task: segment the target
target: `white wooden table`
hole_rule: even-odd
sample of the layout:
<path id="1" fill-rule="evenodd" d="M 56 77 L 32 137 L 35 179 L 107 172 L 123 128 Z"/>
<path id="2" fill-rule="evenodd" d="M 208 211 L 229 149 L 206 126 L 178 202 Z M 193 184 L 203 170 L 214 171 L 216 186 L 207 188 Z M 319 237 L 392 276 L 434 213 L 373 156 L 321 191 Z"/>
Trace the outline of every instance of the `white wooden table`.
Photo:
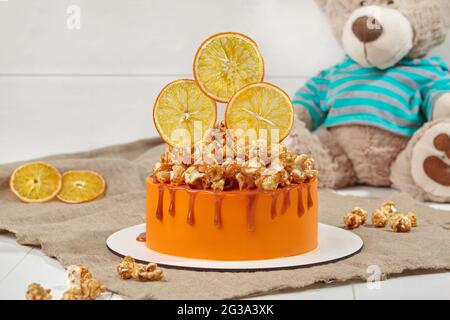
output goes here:
<path id="1" fill-rule="evenodd" d="M 0 299 L 23 299 L 28 283 L 37 282 L 48 288 L 52 289 L 54 299 L 58 299 L 66 289 L 66 273 L 64 268 L 54 259 L 47 257 L 37 248 L 33 248 L 17 244 L 13 235 L 9 234 L 0 234 Z M 340 299 L 344 300 L 363 299 L 450 299 L 450 273 L 435 274 L 394 278 L 380 283 L 380 288 L 371 290 L 366 283 L 339 285 L 329 285 L 318 288 L 304 290 L 296 292 L 264 296 L 257 298 L 262 299 L 304 300 L 311 299 Z M 379 189 L 364 187 L 357 187 L 344 190 L 338 192 L 346 195 L 365 196 L 384 196 L 395 191 L 388 189 Z M 101 299 L 123 299 L 115 294 L 108 293 L 103 295 Z M 433 205 L 434 207 L 450 211 L 450 205 Z"/>

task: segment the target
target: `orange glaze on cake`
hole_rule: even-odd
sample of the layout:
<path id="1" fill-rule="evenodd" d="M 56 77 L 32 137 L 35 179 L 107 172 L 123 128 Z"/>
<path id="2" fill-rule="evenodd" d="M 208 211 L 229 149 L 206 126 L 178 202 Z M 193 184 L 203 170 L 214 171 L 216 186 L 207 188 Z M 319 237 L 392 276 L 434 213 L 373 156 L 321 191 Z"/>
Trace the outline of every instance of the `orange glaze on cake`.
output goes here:
<path id="1" fill-rule="evenodd" d="M 150 176 L 147 181 L 147 211 L 146 244 L 150 249 L 163 253 L 183 257 L 226 261 L 271 259 L 292 256 L 312 251 L 317 247 L 318 207 L 317 180 L 299 185 L 295 184 L 275 191 L 246 190 L 242 191 L 236 190 L 215 192 L 211 190 L 197 190 L 184 186 L 177 187 L 166 184 L 155 183 Z"/>

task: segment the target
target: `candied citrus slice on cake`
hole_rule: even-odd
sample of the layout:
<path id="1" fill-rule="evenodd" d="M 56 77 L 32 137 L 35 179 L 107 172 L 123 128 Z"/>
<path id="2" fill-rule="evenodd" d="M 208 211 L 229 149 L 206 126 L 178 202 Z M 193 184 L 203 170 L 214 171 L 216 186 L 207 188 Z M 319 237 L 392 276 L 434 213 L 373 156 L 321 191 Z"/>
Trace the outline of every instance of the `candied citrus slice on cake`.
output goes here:
<path id="1" fill-rule="evenodd" d="M 215 100 L 221 102 L 228 102 L 235 92 L 246 85 L 251 83 L 263 81 L 264 75 L 264 62 L 257 45 L 253 40 L 242 34 L 229 32 L 216 34 L 204 41 L 197 51 L 194 62 L 194 75 L 201 89 L 209 96 Z"/>
<path id="2" fill-rule="evenodd" d="M 155 125 L 162 139 L 171 146 L 182 147 L 192 146 L 195 143 L 203 139 L 215 125 L 217 114 L 217 109 L 216 102 L 212 99 L 205 95 L 194 80 L 178 80 L 171 83 L 164 88 L 159 95 L 155 103 L 153 111 L 153 116 Z"/>
<path id="3" fill-rule="evenodd" d="M 22 165 L 13 172 L 10 179 L 10 188 L 15 195 L 22 201 L 31 203 L 34 202 L 45 202 L 50 200 L 57 195 L 61 188 L 61 175 L 57 169 L 51 165 L 43 162 L 35 162 Z"/>
<path id="4" fill-rule="evenodd" d="M 57 195 L 58 199 L 66 203 L 70 203 L 74 204 L 93 201 L 104 193 L 106 185 L 105 181 L 102 176 L 95 172 L 91 171 L 68 171 L 63 174 L 62 179 L 62 187 L 60 193 Z"/>
<path id="5" fill-rule="evenodd" d="M 247 86 L 238 91 L 232 98 L 229 103 L 226 110 L 225 119 L 227 128 L 232 130 L 235 135 L 248 134 L 249 130 L 254 130 L 255 137 L 267 140 L 273 143 L 277 143 L 285 139 L 288 135 L 291 129 L 293 122 L 293 106 L 290 98 L 284 91 L 272 84 L 268 83 L 255 83 Z M 271 141 L 272 130 L 277 130 L 278 141 Z M 260 134 L 266 134 L 265 138 Z"/>

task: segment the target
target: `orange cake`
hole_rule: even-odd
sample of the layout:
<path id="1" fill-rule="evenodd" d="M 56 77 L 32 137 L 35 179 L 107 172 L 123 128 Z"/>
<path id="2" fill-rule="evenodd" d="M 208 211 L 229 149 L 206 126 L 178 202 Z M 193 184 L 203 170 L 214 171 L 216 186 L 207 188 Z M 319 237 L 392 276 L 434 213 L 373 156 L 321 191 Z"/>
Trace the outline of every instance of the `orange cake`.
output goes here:
<path id="1" fill-rule="evenodd" d="M 298 255 L 314 250 L 318 244 L 318 215 L 317 172 L 314 167 L 314 161 L 306 155 L 294 155 L 282 144 L 282 140 L 288 135 L 293 123 L 293 106 L 288 95 L 273 84 L 262 82 L 264 74 L 263 60 L 256 43 L 246 36 L 236 33 L 222 33 L 209 38 L 200 46 L 194 61 L 194 80 L 178 80 L 171 83 L 162 90 L 155 102 L 153 116 L 156 128 L 168 145 L 159 162 L 154 165 L 152 174 L 146 179 L 147 195 L 146 233 L 138 236 L 137 241 L 145 242 L 148 248 L 161 253 L 182 257 L 226 261 L 264 260 Z M 227 102 L 223 121 L 217 121 L 217 102 Z"/>

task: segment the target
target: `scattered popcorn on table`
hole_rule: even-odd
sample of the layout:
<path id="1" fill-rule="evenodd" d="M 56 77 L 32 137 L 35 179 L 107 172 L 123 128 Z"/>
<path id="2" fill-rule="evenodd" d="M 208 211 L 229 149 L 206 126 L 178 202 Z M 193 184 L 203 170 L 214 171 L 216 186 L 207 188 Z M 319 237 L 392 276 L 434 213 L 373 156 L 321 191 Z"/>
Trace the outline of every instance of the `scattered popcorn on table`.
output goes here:
<path id="1" fill-rule="evenodd" d="M 93 278 L 89 278 L 84 281 L 81 284 L 80 290 L 83 298 L 85 300 L 94 300 L 98 298 L 102 293 L 106 292 L 106 288 L 97 280 Z"/>
<path id="2" fill-rule="evenodd" d="M 397 213 L 398 211 L 394 202 L 390 201 L 388 202 L 383 203 L 382 207 L 382 211 L 388 216 L 388 218 Z"/>
<path id="3" fill-rule="evenodd" d="M 362 221 L 361 224 L 364 225 L 368 218 L 368 213 L 364 209 L 357 207 L 356 207 L 352 210 L 351 214 L 352 213 L 360 216 Z"/>
<path id="4" fill-rule="evenodd" d="M 82 265 L 73 265 L 68 267 L 67 271 L 68 279 L 68 286 L 71 287 L 80 287 L 82 282 L 89 278 L 93 278 L 87 267 Z"/>
<path id="5" fill-rule="evenodd" d="M 389 219 L 391 223 L 391 224 L 397 220 L 401 219 L 401 218 L 405 216 L 401 213 L 397 213 L 395 214 L 390 216 Z"/>
<path id="6" fill-rule="evenodd" d="M 64 292 L 63 296 L 62 296 L 61 300 L 84 300 L 83 296 L 81 292 L 81 289 L 75 287 L 71 287 L 68 291 Z"/>
<path id="7" fill-rule="evenodd" d="M 363 220 L 361 216 L 357 214 L 353 213 L 349 212 L 351 213 L 347 213 L 344 217 L 344 223 L 348 229 L 354 229 L 358 228 L 363 224 Z"/>
<path id="8" fill-rule="evenodd" d="M 31 283 L 28 287 L 26 294 L 26 299 L 29 300 L 51 300 L 52 298 L 51 291 L 52 290 L 43 288 L 40 284 L 35 283 Z"/>
<path id="9" fill-rule="evenodd" d="M 398 215 L 395 219 L 391 220 L 391 229 L 395 232 L 402 233 L 406 233 L 410 232 L 412 227 L 410 219 L 406 216 L 402 215 Z"/>
<path id="10" fill-rule="evenodd" d="M 387 226 L 389 221 L 387 215 L 381 210 L 376 210 L 372 215 L 372 224 L 376 226 L 378 228 L 383 228 Z"/>
<path id="11" fill-rule="evenodd" d="M 127 256 L 123 260 L 117 267 L 117 271 L 119 275 L 122 279 L 134 279 L 142 281 L 157 281 L 161 280 L 164 276 L 163 270 L 158 269 L 156 264 L 150 263 L 146 265 L 138 263 L 131 257 Z"/>
<path id="12" fill-rule="evenodd" d="M 409 219 L 411 223 L 411 225 L 414 229 L 415 228 L 418 226 L 417 221 L 417 217 L 415 213 L 413 212 L 409 212 L 407 215 L 407 216 Z"/>
<path id="13" fill-rule="evenodd" d="M 99 281 L 94 278 L 86 266 L 80 265 L 77 265 L 68 267 L 68 274 L 69 290 L 64 293 L 61 300 L 94 300 L 98 298 L 106 289 Z"/>

